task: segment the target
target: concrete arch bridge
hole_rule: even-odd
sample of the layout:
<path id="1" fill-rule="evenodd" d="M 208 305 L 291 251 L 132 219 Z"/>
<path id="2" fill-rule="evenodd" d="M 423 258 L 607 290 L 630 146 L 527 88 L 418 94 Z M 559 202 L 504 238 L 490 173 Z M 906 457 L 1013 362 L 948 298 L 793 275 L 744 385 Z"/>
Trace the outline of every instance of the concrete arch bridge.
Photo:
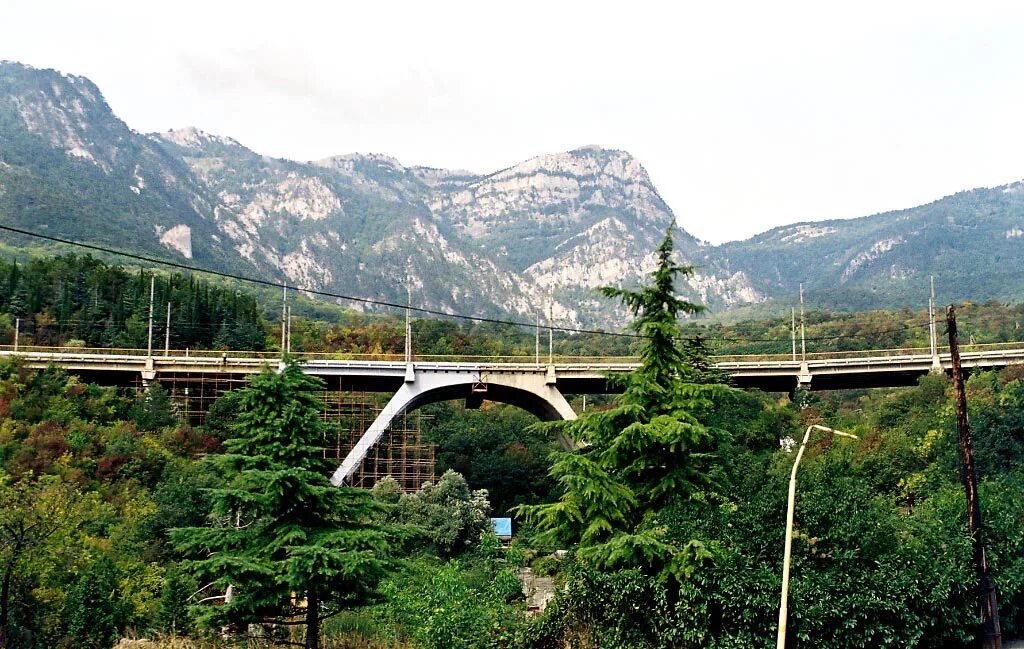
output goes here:
<path id="1" fill-rule="evenodd" d="M 563 395 L 611 393 L 608 375 L 628 372 L 638 367 L 634 358 L 558 357 L 545 362 L 535 357 L 425 357 L 407 361 L 402 357 L 307 354 L 303 371 L 323 378 L 331 389 L 389 393 L 393 396 L 345 458 L 331 480 L 335 484 L 346 484 L 396 417 L 432 402 L 464 398 L 470 408 L 478 405 L 485 399 L 522 407 L 543 420 L 573 419 L 577 416 Z M 912 385 L 924 374 L 951 370 L 948 351 L 923 349 L 898 349 L 839 353 L 807 354 L 804 358 L 782 355 L 715 357 L 716 365 L 731 375 L 735 386 L 775 392 L 792 392 L 797 389 L 821 390 Z M 202 352 L 175 349 L 156 356 L 141 350 L 21 347 L 0 346 L 0 356 L 18 356 L 28 367 L 58 366 L 99 383 L 129 385 L 138 381 L 171 380 L 182 375 L 240 380 L 269 366 L 279 367 L 280 355 L 254 352 Z M 1024 343 L 962 346 L 961 359 L 965 369 L 986 369 L 1024 363 Z"/>

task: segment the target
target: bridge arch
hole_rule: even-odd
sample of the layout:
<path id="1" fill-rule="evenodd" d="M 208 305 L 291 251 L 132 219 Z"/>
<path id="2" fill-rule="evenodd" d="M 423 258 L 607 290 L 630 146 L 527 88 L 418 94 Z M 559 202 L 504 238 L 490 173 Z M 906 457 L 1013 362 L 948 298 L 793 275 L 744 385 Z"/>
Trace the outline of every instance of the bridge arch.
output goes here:
<path id="1" fill-rule="evenodd" d="M 396 417 L 428 404 L 442 401 L 483 396 L 488 400 L 514 405 L 528 411 L 544 421 L 576 419 L 576 413 L 554 384 L 548 382 L 544 374 L 485 372 L 470 376 L 466 372 L 416 371 L 413 380 L 402 385 L 345 458 L 330 480 L 336 487 L 348 483 L 372 447 L 378 442 Z M 561 439 L 563 446 L 570 447 L 569 439 Z M 474 386 L 478 391 L 486 388 L 486 392 L 474 392 Z"/>

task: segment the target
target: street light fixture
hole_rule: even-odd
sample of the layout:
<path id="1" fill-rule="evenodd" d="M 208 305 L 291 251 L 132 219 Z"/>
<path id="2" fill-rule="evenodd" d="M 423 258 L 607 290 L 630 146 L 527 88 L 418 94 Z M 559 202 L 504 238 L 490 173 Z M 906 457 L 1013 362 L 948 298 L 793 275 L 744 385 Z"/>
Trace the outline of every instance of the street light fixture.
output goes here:
<path id="1" fill-rule="evenodd" d="M 789 484 L 787 517 L 781 598 L 778 627 L 777 648 L 784 649 L 786 644 L 786 637 L 788 613 L 788 597 L 790 564 L 795 503 L 796 481 L 797 471 L 812 430 L 824 431 L 839 436 L 855 439 L 860 439 L 855 435 L 816 424 L 807 427 L 793 466 Z"/>

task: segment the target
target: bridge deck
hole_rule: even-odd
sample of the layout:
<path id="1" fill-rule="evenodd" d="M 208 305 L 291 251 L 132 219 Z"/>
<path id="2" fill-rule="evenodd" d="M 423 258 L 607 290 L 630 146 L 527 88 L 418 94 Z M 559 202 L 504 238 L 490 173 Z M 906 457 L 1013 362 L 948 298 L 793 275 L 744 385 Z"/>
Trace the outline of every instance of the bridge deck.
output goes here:
<path id="1" fill-rule="evenodd" d="M 565 393 L 573 394 L 609 392 L 606 375 L 631 371 L 638 365 L 636 359 L 619 357 L 556 357 L 551 364 L 533 357 L 415 357 L 412 373 L 402 357 L 389 355 L 297 354 L 309 373 L 323 377 L 337 386 L 370 391 L 392 391 L 410 378 L 423 373 L 455 373 L 476 375 L 484 383 L 488 375 L 545 375 Z M 716 356 L 716 366 L 730 374 L 738 386 L 788 392 L 801 383 L 813 390 L 905 385 L 911 385 L 922 375 L 934 370 L 950 370 L 949 353 L 944 351 L 933 358 L 927 348 L 808 354 L 805 361 L 786 355 Z M 40 367 L 52 364 L 99 379 L 129 375 L 133 378 L 153 379 L 161 375 L 200 374 L 251 374 L 279 364 L 280 356 L 275 353 L 174 350 L 165 355 L 148 356 L 145 350 L 22 347 L 0 346 L 0 357 L 18 356 L 30 366 Z M 991 368 L 1024 363 L 1024 343 L 966 346 L 961 354 L 964 368 Z"/>

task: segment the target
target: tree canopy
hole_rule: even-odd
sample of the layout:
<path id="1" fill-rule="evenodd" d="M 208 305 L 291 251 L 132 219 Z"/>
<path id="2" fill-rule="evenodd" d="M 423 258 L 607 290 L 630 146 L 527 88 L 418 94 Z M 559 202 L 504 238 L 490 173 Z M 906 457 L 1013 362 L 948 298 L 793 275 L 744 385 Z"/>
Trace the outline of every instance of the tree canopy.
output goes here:
<path id="1" fill-rule="evenodd" d="M 586 412 L 573 421 L 545 425 L 577 441 L 577 449 L 556 456 L 550 472 L 564 492 L 556 503 L 519 507 L 519 511 L 550 539 L 579 545 L 579 555 L 600 568 L 639 567 L 680 579 L 709 555 L 699 540 L 681 543 L 670 540 L 658 514 L 671 500 L 686 499 L 713 485 L 710 461 L 721 432 L 702 423 L 701 415 L 710 409 L 715 397 L 728 390 L 724 385 L 703 382 L 707 378 L 691 357 L 696 347 L 681 345 L 680 316 L 699 312 L 701 307 L 675 296 L 676 278 L 692 273 L 692 268 L 674 262 L 672 234 L 670 230 L 657 250 L 657 265 L 648 283 L 636 289 L 604 288 L 605 296 L 620 299 L 635 317 L 631 327 L 639 337 L 640 367 L 624 378 L 623 392 L 611 409 Z"/>
<path id="2" fill-rule="evenodd" d="M 349 607 L 370 601 L 386 566 L 388 543 L 375 515 L 379 509 L 367 490 L 335 487 L 329 483 L 322 453 L 324 426 L 321 420 L 322 405 L 314 393 L 323 383 L 303 373 L 298 365 L 289 363 L 279 372 L 267 370 L 253 378 L 249 387 L 241 391 L 233 437 L 224 443 L 226 452 L 208 459 L 225 476 L 225 485 L 212 491 L 214 526 L 176 529 L 172 537 L 180 550 L 195 558 L 190 564 L 197 576 L 225 595 L 221 604 L 207 607 L 202 616 L 210 625 L 228 625 L 241 632 L 248 624 L 283 625 L 302 615 L 307 626 L 305 647 L 318 647 L 321 607 Z"/>

